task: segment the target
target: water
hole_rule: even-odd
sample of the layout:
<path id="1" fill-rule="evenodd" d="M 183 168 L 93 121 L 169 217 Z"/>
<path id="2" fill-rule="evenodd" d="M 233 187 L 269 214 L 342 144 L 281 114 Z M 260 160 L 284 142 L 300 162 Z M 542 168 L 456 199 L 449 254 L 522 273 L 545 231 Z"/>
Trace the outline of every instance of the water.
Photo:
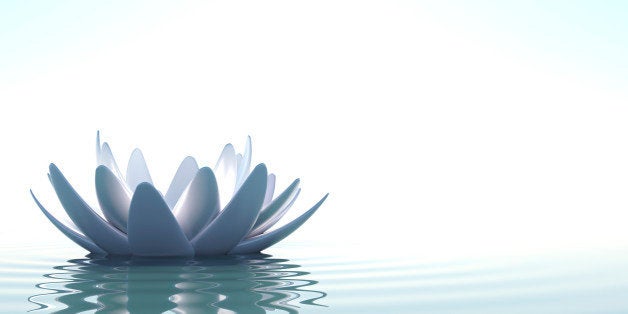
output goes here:
<path id="1" fill-rule="evenodd" d="M 599 313 L 628 313 L 628 250 L 601 250 L 556 252 L 530 255 L 472 258 L 435 258 L 410 254 L 373 254 L 367 249 L 343 248 L 300 244 L 280 245 L 269 254 L 203 259 L 162 259 L 158 260 L 85 258 L 79 249 L 65 243 L 60 246 L 3 248 L 0 263 L 0 313 L 129 313 L 300 313 Z"/>

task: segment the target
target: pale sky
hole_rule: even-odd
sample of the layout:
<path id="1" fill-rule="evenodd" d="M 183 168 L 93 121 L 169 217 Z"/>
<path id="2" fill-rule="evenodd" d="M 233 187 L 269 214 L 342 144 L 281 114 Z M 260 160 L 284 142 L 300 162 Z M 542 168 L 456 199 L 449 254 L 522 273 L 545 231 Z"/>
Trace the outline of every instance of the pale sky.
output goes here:
<path id="1" fill-rule="evenodd" d="M 627 97 L 628 7 L 620 1 L 477 2 L 472 6 L 461 1 L 374 1 L 164 2 L 85 3 L 80 1 L 38 2 L 7 1 L 0 4 L 0 102 L 5 112 L 0 116 L 3 149 L 1 186 L 6 209 L 0 214 L 2 242 L 23 241 L 45 243 L 63 239 L 31 201 L 27 190 L 31 187 L 49 209 L 64 215 L 46 178 L 48 163 L 55 162 L 77 189 L 95 206 L 93 177 L 95 168 L 94 143 L 96 130 L 110 143 L 123 169 L 134 146 L 142 148 L 158 188 L 166 188 L 180 160 L 193 154 L 202 164 L 213 166 L 224 143 L 231 142 L 242 150 L 247 134 L 253 137 L 253 161 L 266 163 L 282 188 L 300 176 L 304 188 L 290 218 L 307 209 L 328 191 L 331 195 L 326 204 L 303 228 L 285 241 L 323 241 L 327 243 L 376 243 L 378 248 L 426 252 L 523 250 L 628 245 L 628 122 Z"/>

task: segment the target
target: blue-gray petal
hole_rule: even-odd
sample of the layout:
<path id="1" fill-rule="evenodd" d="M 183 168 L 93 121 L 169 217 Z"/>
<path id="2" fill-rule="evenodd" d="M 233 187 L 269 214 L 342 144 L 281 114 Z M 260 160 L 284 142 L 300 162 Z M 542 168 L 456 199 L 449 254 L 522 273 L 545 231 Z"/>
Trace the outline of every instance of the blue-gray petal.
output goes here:
<path id="1" fill-rule="evenodd" d="M 267 186 L 264 199 L 263 208 L 264 208 L 272 201 L 275 188 L 276 176 L 272 173 L 268 175 L 267 182 Z"/>
<path id="2" fill-rule="evenodd" d="M 265 164 L 259 164 L 254 169 L 242 185 L 222 212 L 191 241 L 194 247 L 196 255 L 219 255 L 228 253 L 233 248 L 247 235 L 258 216 L 262 205 L 265 193 L 267 176 L 267 170 Z"/>
<path id="3" fill-rule="evenodd" d="M 200 230 L 211 222 L 219 212 L 220 206 L 218 195 L 218 189 L 216 179 L 211 169 L 207 167 L 203 167 L 198 171 L 181 198 L 174 208 L 173 212 L 182 230 L 188 239 L 192 239 Z"/>
<path id="4" fill-rule="evenodd" d="M 181 196 L 183 192 L 190 183 L 196 174 L 199 169 L 199 167 L 195 159 L 191 156 L 187 156 L 181 163 L 178 168 L 176 173 L 172 180 L 170 185 L 164 197 L 166 202 L 172 210 Z"/>
<path id="5" fill-rule="evenodd" d="M 138 185 L 132 199 L 129 212 L 128 229 L 128 234 L 129 242 L 133 255 L 144 256 L 189 256 L 193 255 L 193 249 L 177 222 L 174 216 L 159 192 L 149 183 L 145 182 Z"/>
<path id="6" fill-rule="evenodd" d="M 124 177 L 122 175 L 116 162 L 110 147 L 108 143 L 106 142 L 102 144 L 102 146 L 100 158 L 100 163 L 103 165 L 107 166 L 116 176 L 122 180 L 124 180 Z"/>
<path id="7" fill-rule="evenodd" d="M 289 223 L 271 232 L 247 239 L 238 244 L 234 249 L 229 252 L 229 254 L 247 254 L 259 252 L 273 245 L 282 240 L 297 229 L 311 217 L 327 198 L 329 194 L 326 194 L 322 199 L 306 212 Z"/>
<path id="8" fill-rule="evenodd" d="M 139 184 L 144 182 L 153 183 L 144 157 L 140 149 L 136 148 L 133 151 L 129 159 L 126 175 L 126 181 L 131 191 L 135 191 L 136 188 Z"/>
<path id="9" fill-rule="evenodd" d="M 97 165 L 101 165 L 101 158 L 102 150 L 100 137 L 100 133 L 101 132 L 97 131 L 96 140 L 96 151 Z"/>
<path id="10" fill-rule="evenodd" d="M 224 208 L 226 204 L 230 201 L 234 194 L 237 176 L 237 164 L 235 151 L 232 144 L 226 144 L 213 170 L 219 186 L 219 192 L 221 204 L 221 208 Z"/>
<path id="11" fill-rule="evenodd" d="M 238 165 L 238 170 L 236 184 L 236 190 L 240 187 L 248 175 L 250 171 L 252 152 L 252 148 L 251 137 L 247 136 L 244 153 L 241 158 L 241 162 Z"/>
<path id="12" fill-rule="evenodd" d="M 92 210 L 92 208 L 82 199 L 55 165 L 51 163 L 50 168 L 50 179 L 57 195 L 63 207 L 67 211 L 68 215 L 81 231 L 97 245 L 110 254 L 119 255 L 127 255 L 131 253 L 126 235 L 108 223 Z"/>
<path id="13" fill-rule="evenodd" d="M 102 165 L 97 167 L 95 176 L 97 197 L 102 211 L 106 219 L 114 226 L 125 233 L 127 230 L 127 225 L 129 208 L 131 200 L 131 194 L 126 185 L 117 178 L 111 170 L 105 166 Z"/>
<path id="14" fill-rule="evenodd" d="M 248 237 L 259 235 L 269 228 L 281 217 L 276 217 L 279 215 L 283 215 L 287 206 L 295 196 L 301 179 L 295 179 L 283 192 L 261 211 L 259 216 L 256 221 L 252 230 L 249 234 Z"/>
<path id="15" fill-rule="evenodd" d="M 251 231 L 247 237 L 248 238 L 261 234 L 265 232 L 277 223 L 288 211 L 296 201 L 300 193 L 301 189 L 299 188 L 294 194 L 286 205 L 282 207 L 282 209 L 261 225 L 259 227 L 255 228 Z"/>
<path id="16" fill-rule="evenodd" d="M 77 244 L 93 254 L 102 255 L 108 254 L 85 236 L 73 230 L 54 217 L 51 213 L 48 212 L 38 200 L 35 196 L 31 190 L 30 192 L 32 197 L 40 209 L 53 225 L 67 237 Z"/>

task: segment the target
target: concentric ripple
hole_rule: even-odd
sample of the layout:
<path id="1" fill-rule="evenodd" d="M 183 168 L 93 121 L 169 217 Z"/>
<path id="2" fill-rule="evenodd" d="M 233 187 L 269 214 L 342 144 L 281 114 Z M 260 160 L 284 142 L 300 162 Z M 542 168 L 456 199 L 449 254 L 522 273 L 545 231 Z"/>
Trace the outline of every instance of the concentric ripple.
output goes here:
<path id="1" fill-rule="evenodd" d="M 110 313 L 160 313 L 164 312 L 187 313 L 222 313 L 221 309 L 237 313 L 265 313 L 267 309 L 282 310 L 289 313 L 297 313 L 298 305 L 323 306 L 317 301 L 325 297 L 325 293 L 314 289 L 317 282 L 304 277 L 310 274 L 299 269 L 300 265 L 290 263 L 288 259 L 274 258 L 269 255 L 254 255 L 204 259 L 181 260 L 173 259 L 146 260 L 136 259 L 73 259 L 64 264 L 53 267 L 52 271 L 43 275 L 44 281 L 36 285 L 42 292 L 31 296 L 27 299 L 35 305 L 34 311 L 70 312 L 99 311 Z"/>
<path id="2" fill-rule="evenodd" d="M 18 313 L 30 311 L 36 313 L 265 313 L 568 313 L 628 313 L 628 252 L 620 251 L 553 253 L 528 256 L 435 259 L 397 254 L 376 255 L 366 250 L 340 250 L 301 244 L 290 246 L 286 244 L 273 251 L 273 255 L 228 256 L 209 259 L 103 259 L 78 258 L 67 260 L 63 256 L 80 256 L 81 252 L 75 248 L 37 247 L 3 248 L 3 256 L 11 256 L 0 261 L 0 281 L 2 285 L 1 313 Z"/>

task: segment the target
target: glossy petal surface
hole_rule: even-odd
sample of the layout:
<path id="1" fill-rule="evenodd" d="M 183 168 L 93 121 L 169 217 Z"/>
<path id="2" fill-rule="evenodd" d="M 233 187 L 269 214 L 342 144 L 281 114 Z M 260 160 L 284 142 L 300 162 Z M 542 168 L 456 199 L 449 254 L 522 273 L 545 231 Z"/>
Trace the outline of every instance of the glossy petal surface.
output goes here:
<path id="1" fill-rule="evenodd" d="M 122 175 L 116 162 L 110 147 L 108 143 L 105 142 L 102 146 L 100 158 L 100 164 L 108 167 L 119 179 L 124 180 L 124 178 Z"/>
<path id="2" fill-rule="evenodd" d="M 276 176 L 272 173 L 268 175 L 267 182 L 267 187 L 264 200 L 263 207 L 264 208 L 272 201 L 274 193 L 275 188 Z"/>
<path id="3" fill-rule="evenodd" d="M 99 165 L 103 164 L 101 162 L 102 147 L 101 146 L 100 133 L 101 132 L 97 131 L 96 140 L 96 152 L 97 164 Z"/>
<path id="4" fill-rule="evenodd" d="M 171 211 L 157 190 L 149 183 L 144 182 L 138 185 L 132 199 L 129 212 L 128 229 L 129 242 L 132 253 L 139 256 L 189 256 L 193 255 L 193 250 Z"/>
<path id="5" fill-rule="evenodd" d="M 135 148 L 130 157 L 127 169 L 126 177 L 126 181 L 131 191 L 135 191 L 136 187 L 141 183 L 145 182 L 153 184 L 145 159 L 140 149 Z"/>
<path id="6" fill-rule="evenodd" d="M 111 254 L 122 255 L 130 254 L 130 250 L 127 239 L 125 234 L 110 225 L 97 214 L 92 209 L 78 194 L 55 165 L 51 163 L 50 168 L 50 178 L 56 193 L 62 205 L 72 220 L 86 236 L 102 249 Z"/>
<path id="7" fill-rule="evenodd" d="M 236 185 L 236 189 L 240 187 L 248 175 L 250 171 L 251 162 L 252 154 L 252 145 L 250 136 L 247 136 L 244 153 L 241 158 L 241 162 L 238 163 L 238 171 Z"/>
<path id="8" fill-rule="evenodd" d="M 248 236 L 250 237 L 258 235 L 262 233 L 269 228 L 282 217 L 276 217 L 284 214 L 286 208 L 295 195 L 296 195 L 300 180 L 296 179 L 286 189 L 266 207 L 261 212 L 257 220 L 254 225 L 253 229 Z"/>
<path id="9" fill-rule="evenodd" d="M 257 236 L 243 241 L 237 245 L 234 249 L 229 252 L 231 254 L 246 254 L 259 252 L 269 247 L 282 240 L 297 229 L 311 217 L 327 198 L 328 194 L 327 194 L 317 203 L 313 207 L 303 214 L 289 223 L 279 228 L 268 233 Z"/>
<path id="10" fill-rule="evenodd" d="M 216 255 L 225 254 L 235 247 L 245 236 L 250 230 L 258 216 L 262 205 L 266 189 L 267 171 L 264 164 L 259 164 L 251 173 L 229 203 L 221 213 L 192 240 L 193 245 L 197 255 Z"/>
<path id="11" fill-rule="evenodd" d="M 190 183 L 196 174 L 199 169 L 198 165 L 196 161 L 192 156 L 187 156 L 181 163 L 178 168 L 164 197 L 166 202 L 170 208 L 174 208 L 175 205 L 181 196 L 183 192 Z"/>
<path id="12" fill-rule="evenodd" d="M 109 168 L 102 166 L 97 167 L 95 176 L 97 197 L 102 211 L 108 221 L 118 229 L 126 233 L 127 229 L 128 213 L 131 200 L 131 194 L 126 185 L 117 178 Z"/>
<path id="13" fill-rule="evenodd" d="M 200 169 L 182 196 L 180 201 L 175 207 L 173 211 L 176 218 L 182 230 L 188 239 L 192 239 L 198 232 L 215 218 L 219 211 L 219 207 L 218 188 L 215 176 L 210 168 L 206 167 Z"/>
<path id="14" fill-rule="evenodd" d="M 221 204 L 223 208 L 231 199 L 234 193 L 237 175 L 237 164 L 235 150 L 231 144 L 227 144 L 224 148 L 214 168 L 214 173 L 217 179 Z"/>
<path id="15" fill-rule="evenodd" d="M 73 230 L 69 227 L 64 224 L 47 211 L 34 195 L 32 191 L 30 191 L 32 197 L 37 205 L 44 214 L 55 227 L 70 239 L 74 242 L 88 251 L 94 254 L 103 255 L 108 254 L 85 236 Z"/>
<path id="16" fill-rule="evenodd" d="M 247 237 L 248 238 L 261 234 L 265 232 L 277 223 L 288 211 L 296 201 L 300 193 L 301 189 L 299 188 L 293 195 L 290 199 L 287 204 L 282 207 L 276 214 L 271 217 L 261 225 L 256 228 L 254 227 Z"/>

